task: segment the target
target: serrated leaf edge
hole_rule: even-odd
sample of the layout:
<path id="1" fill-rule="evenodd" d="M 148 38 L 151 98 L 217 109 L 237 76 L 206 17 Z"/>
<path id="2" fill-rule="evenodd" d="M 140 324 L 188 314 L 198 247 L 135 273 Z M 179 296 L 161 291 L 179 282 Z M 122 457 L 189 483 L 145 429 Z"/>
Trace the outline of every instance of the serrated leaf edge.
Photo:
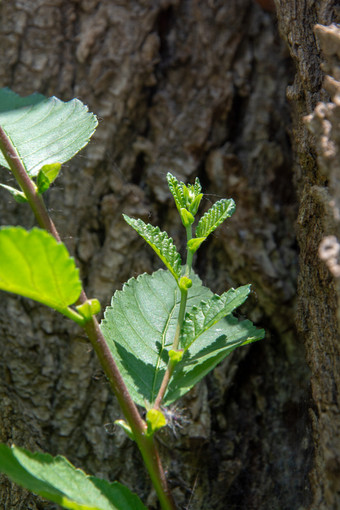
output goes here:
<path id="1" fill-rule="evenodd" d="M 57 115 L 59 109 L 64 108 L 61 114 L 65 114 L 65 118 L 56 126 L 59 127 L 68 120 L 75 112 L 79 114 L 78 125 L 76 132 L 72 126 L 67 133 L 63 132 L 62 139 L 69 141 L 63 145 L 63 152 L 73 143 L 74 139 L 79 139 L 79 135 L 84 133 L 88 135 L 79 146 L 78 150 L 74 154 L 78 154 L 88 143 L 98 124 L 98 119 L 93 113 L 89 111 L 88 106 L 83 103 L 78 99 L 74 98 L 69 101 L 65 102 L 54 96 L 49 97 L 41 96 L 41 101 L 16 107 L 9 110 L 0 112 L 0 118 L 18 110 L 22 110 L 22 115 L 9 124 L 11 127 L 10 131 L 15 124 L 20 124 L 25 116 L 29 115 L 31 111 L 40 107 L 41 103 L 49 107 L 48 115 L 45 114 L 42 118 L 39 118 L 37 123 L 44 122 L 49 115 Z M 53 155 L 50 151 L 48 158 L 36 163 L 28 170 L 26 160 L 31 153 L 27 154 L 23 157 L 21 153 L 22 145 L 18 148 L 8 132 L 5 123 L 2 127 L 30 177 L 34 177 L 38 175 L 40 168 L 45 164 L 49 164 L 53 162 Z M 65 164 L 72 156 L 66 158 L 62 157 L 60 162 Z M 91 119 L 91 124 L 88 120 L 88 125 L 83 126 L 85 119 Z M 52 132 L 54 128 L 50 128 L 48 132 L 45 129 L 45 133 Z M 21 98 L 19 94 L 13 93 L 14 96 Z M 74 136 L 66 138 L 68 133 Z M 8 169 L 8 164 L 1 162 Z M 27 97 L 35 96 L 33 94 Z"/>
<path id="2" fill-rule="evenodd" d="M 233 199 L 221 199 L 212 206 L 200 219 L 196 228 L 196 237 L 207 237 L 220 225 L 229 217 L 234 213 L 235 209 L 235 203 Z M 224 209 L 224 203 L 226 207 Z"/>
<path id="3" fill-rule="evenodd" d="M 199 305 L 193 306 L 190 312 L 186 314 L 186 315 L 182 329 L 180 342 L 185 351 L 205 332 L 226 316 L 231 314 L 237 307 L 241 306 L 248 297 L 251 285 L 245 285 L 236 289 L 232 288 L 220 296 L 215 294 L 207 301 L 202 300 Z M 196 328 L 195 317 L 197 317 L 199 313 L 202 313 L 204 321 L 211 308 L 212 301 L 219 302 L 224 301 L 222 307 L 210 321 L 197 331 Z M 243 301 L 234 306 L 233 305 L 233 301 L 239 296 L 236 295 L 228 301 L 224 298 L 230 297 L 232 291 L 238 290 L 241 289 L 247 289 L 248 291 L 244 297 Z M 190 332 L 194 331 L 194 336 L 188 344 L 185 340 L 190 333 L 186 333 L 186 329 L 190 328 Z M 203 309 L 209 307 L 205 313 Z"/>
<path id="4" fill-rule="evenodd" d="M 130 218 L 128 215 L 122 214 L 125 220 L 153 249 L 177 281 L 181 275 L 181 257 L 177 250 L 173 240 L 165 231 L 162 231 L 157 227 L 150 224 L 146 224 L 143 220 Z M 156 236 L 155 242 L 152 241 L 152 236 Z M 157 244 L 158 241 L 161 244 Z"/>
<path id="5" fill-rule="evenodd" d="M 182 186 L 184 184 L 179 182 L 177 178 L 172 174 L 168 171 L 167 178 L 168 186 L 171 193 L 175 201 L 178 210 L 179 212 L 181 208 L 186 208 L 186 203 Z"/>

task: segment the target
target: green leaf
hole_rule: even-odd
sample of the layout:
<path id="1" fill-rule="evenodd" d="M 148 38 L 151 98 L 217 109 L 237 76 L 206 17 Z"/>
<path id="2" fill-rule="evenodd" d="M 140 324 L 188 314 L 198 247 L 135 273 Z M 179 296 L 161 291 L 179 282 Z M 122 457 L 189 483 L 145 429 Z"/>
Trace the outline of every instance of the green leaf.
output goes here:
<path id="1" fill-rule="evenodd" d="M 10 139 L 30 177 L 38 175 L 40 169 L 47 164 L 63 163 L 69 160 L 85 146 L 94 132 L 97 125 L 97 119 L 93 114 L 88 112 L 88 108 L 76 98 L 65 103 L 54 97 L 48 98 L 38 94 L 34 94 L 23 98 L 8 89 L 0 89 L 0 124 Z M 9 168 L 8 163 L 0 152 L 0 165 Z"/>
<path id="2" fill-rule="evenodd" d="M 198 177 L 196 177 L 194 185 L 192 185 L 192 187 L 196 196 L 199 196 L 201 193 L 202 188 L 199 180 Z"/>
<path id="3" fill-rule="evenodd" d="M 37 301 L 68 315 L 68 306 L 76 302 L 81 292 L 81 283 L 79 279 L 79 273 L 74 261 L 69 255 L 64 244 L 57 242 L 53 236 L 43 230 L 37 228 L 27 231 L 20 227 L 2 227 L 0 231 L 0 289 L 27 297 Z"/>
<path id="4" fill-rule="evenodd" d="M 40 170 L 37 177 L 37 182 L 38 192 L 41 194 L 49 189 L 50 185 L 52 184 L 59 174 L 61 169 L 61 163 L 53 163 L 55 164 L 44 165 Z"/>
<path id="5" fill-rule="evenodd" d="M 198 194 L 192 201 L 189 209 L 193 216 L 195 216 L 198 210 L 203 194 Z M 196 188 L 196 185 L 195 186 Z"/>
<path id="6" fill-rule="evenodd" d="M 153 249 L 175 278 L 177 281 L 180 277 L 181 273 L 181 259 L 180 255 L 177 251 L 172 238 L 170 238 L 166 232 L 161 232 L 159 227 L 155 227 L 149 224 L 145 224 L 141 219 L 133 219 L 124 214 L 123 215 L 125 221 L 134 228 Z"/>
<path id="7" fill-rule="evenodd" d="M 6 185 L 0 183 L 0 186 L 10 192 L 11 194 L 18 203 L 26 203 L 27 201 L 25 194 L 17 189 L 10 186 Z"/>
<path id="8" fill-rule="evenodd" d="M 169 360 L 169 352 L 172 348 L 176 329 L 181 297 L 180 290 L 169 271 L 159 270 L 151 275 L 143 274 L 136 279 L 132 278 L 124 286 L 122 291 L 117 291 L 113 296 L 111 306 L 106 309 L 101 328 L 110 349 L 118 365 L 120 371 L 135 402 L 143 407 L 151 408 L 156 398 Z M 247 341 L 251 342 L 264 337 L 264 332 L 255 328 L 248 320 L 240 322 L 229 314 L 228 319 L 222 319 L 202 334 L 196 340 L 187 350 L 176 366 L 162 405 L 167 405 L 181 396 L 210 371 L 233 350 Z M 207 302 L 214 295 L 208 288 L 204 287 L 197 275 L 192 275 L 192 286 L 188 291 L 187 312 L 191 312 L 194 306 L 198 307 L 203 300 Z"/>
<path id="9" fill-rule="evenodd" d="M 147 431 L 147 435 L 149 436 L 153 436 L 156 431 L 165 426 L 166 426 L 167 423 L 164 415 L 160 410 L 156 409 L 151 409 L 146 412 Z"/>
<path id="10" fill-rule="evenodd" d="M 0 113 L 8 112 L 15 109 L 33 105 L 37 104 L 45 100 L 47 98 L 43 95 L 38 93 L 34 93 L 31 95 L 23 97 L 17 94 L 8 88 L 6 87 L 1 89 L 0 90 Z"/>
<path id="11" fill-rule="evenodd" d="M 170 191 L 173 196 L 174 199 L 178 210 L 180 211 L 181 208 L 185 208 L 186 206 L 186 199 L 183 190 L 183 183 L 179 182 L 169 171 L 167 174 L 167 180 Z"/>
<path id="12" fill-rule="evenodd" d="M 196 177 L 194 185 L 186 185 L 182 182 L 178 181 L 175 176 L 168 172 L 167 179 L 169 188 L 174 198 L 177 208 L 180 213 L 183 223 L 186 227 L 187 218 L 186 217 L 186 213 L 189 214 L 192 219 L 189 224 L 193 223 L 195 214 L 196 214 L 201 200 L 204 195 L 200 193 L 201 191 L 201 187 L 199 179 Z"/>
<path id="13" fill-rule="evenodd" d="M 76 510 L 147 510 L 139 498 L 126 487 L 117 482 L 112 483 L 86 474 L 72 465 L 67 459 L 61 456 L 53 457 L 49 454 L 39 453 L 32 453 L 24 449 L 13 446 L 12 448 L 0 443 L 0 472 L 4 473 L 13 481 L 38 495 L 67 509 Z"/>
<path id="14" fill-rule="evenodd" d="M 133 441 L 135 440 L 133 432 L 131 428 L 124 420 L 120 419 L 121 420 L 115 420 L 114 424 L 122 428 L 129 438 Z"/>
<path id="15" fill-rule="evenodd" d="M 188 289 L 192 287 L 192 280 L 186 276 L 182 276 L 179 281 L 179 287 L 181 291 L 188 291 Z"/>
<path id="16" fill-rule="evenodd" d="M 206 238 L 204 237 L 195 237 L 197 238 L 190 239 L 187 243 L 187 248 L 193 253 L 195 253 L 203 242 L 204 242 Z"/>
<path id="17" fill-rule="evenodd" d="M 36 184 L 38 193 L 41 194 L 48 190 L 50 186 L 50 182 L 48 178 L 41 169 L 38 174 Z"/>
<path id="18" fill-rule="evenodd" d="M 182 328 L 181 337 L 181 347 L 186 350 L 202 334 L 223 318 L 231 313 L 246 300 L 250 291 L 250 285 L 246 285 L 235 289 L 232 288 L 228 291 L 219 296 L 215 294 L 207 301 L 203 301 L 197 306 L 193 306 L 190 312 L 186 314 L 185 320 Z"/>
<path id="19" fill-rule="evenodd" d="M 182 360 L 184 352 L 183 350 L 174 350 L 170 349 L 168 352 L 169 357 L 170 361 L 173 365 L 175 365 L 180 361 Z"/>
<path id="20" fill-rule="evenodd" d="M 231 314 L 222 319 L 208 330 L 203 333 L 189 348 L 185 353 L 182 361 L 176 365 L 175 369 L 166 394 L 166 405 L 170 404 L 178 399 L 186 393 L 235 349 L 242 346 L 246 345 L 264 338 L 265 334 L 264 330 L 258 329 L 248 320 L 239 321 Z"/>
<path id="21" fill-rule="evenodd" d="M 98 314 L 100 312 L 101 308 L 100 301 L 99 303 L 98 299 L 94 298 L 95 299 L 88 299 L 83 303 L 80 305 L 76 306 L 76 309 L 81 316 L 87 321 L 94 315 Z"/>
<path id="22" fill-rule="evenodd" d="M 180 214 L 182 221 L 183 225 L 186 227 L 190 226 L 195 220 L 194 216 L 188 211 L 184 208 L 181 208 L 180 210 Z"/>
<path id="23" fill-rule="evenodd" d="M 215 203 L 203 216 L 200 220 L 197 226 L 196 231 L 196 237 L 201 238 L 206 238 L 211 233 L 222 223 L 235 212 L 235 203 L 233 199 L 222 199 Z"/>

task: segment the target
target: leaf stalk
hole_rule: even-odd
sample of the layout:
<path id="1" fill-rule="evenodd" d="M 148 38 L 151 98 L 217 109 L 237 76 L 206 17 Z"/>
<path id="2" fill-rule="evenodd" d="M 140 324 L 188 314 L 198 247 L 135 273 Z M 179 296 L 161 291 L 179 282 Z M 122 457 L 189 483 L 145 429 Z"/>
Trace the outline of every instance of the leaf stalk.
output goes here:
<path id="1" fill-rule="evenodd" d="M 67 309 L 57 310 L 58 311 L 67 317 L 75 322 L 79 325 L 83 327 L 83 326 L 86 321 L 86 319 L 70 307 L 65 308 Z"/>
<path id="2" fill-rule="evenodd" d="M 193 259 L 193 253 L 194 253 L 188 246 L 187 249 L 187 255 L 185 272 L 185 276 L 189 277 L 191 272 L 192 265 Z M 190 225 L 186 227 L 187 243 L 192 239 L 192 226 Z"/>

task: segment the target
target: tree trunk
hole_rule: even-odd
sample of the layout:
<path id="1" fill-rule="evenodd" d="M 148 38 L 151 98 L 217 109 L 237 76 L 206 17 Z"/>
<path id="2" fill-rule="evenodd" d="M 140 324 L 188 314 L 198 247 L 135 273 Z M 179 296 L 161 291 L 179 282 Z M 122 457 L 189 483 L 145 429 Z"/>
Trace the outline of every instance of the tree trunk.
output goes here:
<path id="1" fill-rule="evenodd" d="M 334 277 L 317 253 L 324 235 L 337 235 L 339 228 L 328 201 L 337 199 L 334 157 L 325 172 L 321 137 L 328 124 L 314 117 L 314 136 L 303 118 L 312 113 L 319 100 L 329 101 L 322 87 L 320 44 L 314 39 L 314 25 L 336 22 L 337 11 L 332 1 L 276 0 L 276 13 L 270 1 L 232 0 L 177 0 L 141 1 L 96 0 L 4 1 L 0 4 L 0 83 L 23 95 L 36 91 L 68 100 L 77 96 L 99 117 L 99 127 L 89 147 L 68 164 L 48 196 L 48 206 L 65 243 L 78 262 L 88 295 L 99 298 L 104 308 L 126 279 L 159 266 L 150 252 L 122 220 L 123 212 L 159 226 L 184 245 L 178 218 L 167 191 L 165 176 L 168 170 L 185 182 L 200 178 L 206 192 L 204 207 L 222 197 L 234 197 L 238 211 L 202 248 L 195 270 L 216 293 L 251 281 L 254 292 L 242 312 L 267 331 L 266 340 L 235 352 L 172 410 L 175 423 L 182 425 L 159 434 L 170 483 L 180 508 L 230 510 L 241 508 L 268 510 L 339 509 L 340 454 L 339 449 L 339 330 L 337 318 L 337 288 Z M 31 301 L 2 294 L 0 312 L 1 343 L 0 376 L 0 441 L 63 455 L 88 472 L 126 483 L 138 493 L 150 509 L 158 507 L 135 446 L 112 424 L 121 414 L 91 350 L 76 326 Z M 55 508 L 1 478 L 0 507 L 7 510 Z M 35 224 L 32 215 L 0 189 L 0 224 Z M 1 182 L 11 183 L 11 176 L 2 170 Z M 326 140 L 336 148 L 336 138 Z"/>

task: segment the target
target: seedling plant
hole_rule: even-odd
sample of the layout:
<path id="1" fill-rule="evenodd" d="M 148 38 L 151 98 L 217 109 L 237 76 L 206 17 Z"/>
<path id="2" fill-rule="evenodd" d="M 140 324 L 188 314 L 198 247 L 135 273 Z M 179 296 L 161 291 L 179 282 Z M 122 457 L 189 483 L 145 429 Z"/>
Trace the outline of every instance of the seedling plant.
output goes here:
<path id="1" fill-rule="evenodd" d="M 167 182 L 179 214 L 186 240 L 186 253 L 183 261 L 171 237 L 159 228 L 124 215 L 124 219 L 154 250 L 166 268 L 128 280 L 120 291 L 115 292 L 100 324 L 95 316 L 100 312 L 99 300 L 86 297 L 74 259 L 69 255 L 45 206 L 43 195 L 59 175 L 62 164 L 69 160 L 87 144 L 97 125 L 97 118 L 77 99 L 65 103 L 54 97 L 48 99 L 38 93 L 23 98 L 6 88 L 0 91 L 0 165 L 11 172 L 19 187 L 1 184 L 18 202 L 29 204 L 40 227 L 28 231 L 21 227 L 7 226 L 0 227 L 0 289 L 38 301 L 76 322 L 86 333 L 120 405 L 124 418 L 115 421 L 138 446 L 163 510 L 175 510 L 176 504 L 169 489 L 157 446 L 157 431 L 167 425 L 165 410 L 189 391 L 235 349 L 263 338 L 265 331 L 256 329 L 249 320 L 239 320 L 232 314 L 249 296 L 250 284 L 217 295 L 204 285 L 192 269 L 193 258 L 201 245 L 215 229 L 234 213 L 236 203 L 231 199 L 218 200 L 200 219 L 196 217 L 203 194 L 199 180 L 187 185 L 168 172 Z M 64 508 L 75 510 L 141 510 L 146 508 L 138 496 L 122 484 L 87 475 L 62 456 L 53 457 L 46 453 L 32 453 L 17 446 L 0 444 L 0 471 L 15 482 Z"/>

